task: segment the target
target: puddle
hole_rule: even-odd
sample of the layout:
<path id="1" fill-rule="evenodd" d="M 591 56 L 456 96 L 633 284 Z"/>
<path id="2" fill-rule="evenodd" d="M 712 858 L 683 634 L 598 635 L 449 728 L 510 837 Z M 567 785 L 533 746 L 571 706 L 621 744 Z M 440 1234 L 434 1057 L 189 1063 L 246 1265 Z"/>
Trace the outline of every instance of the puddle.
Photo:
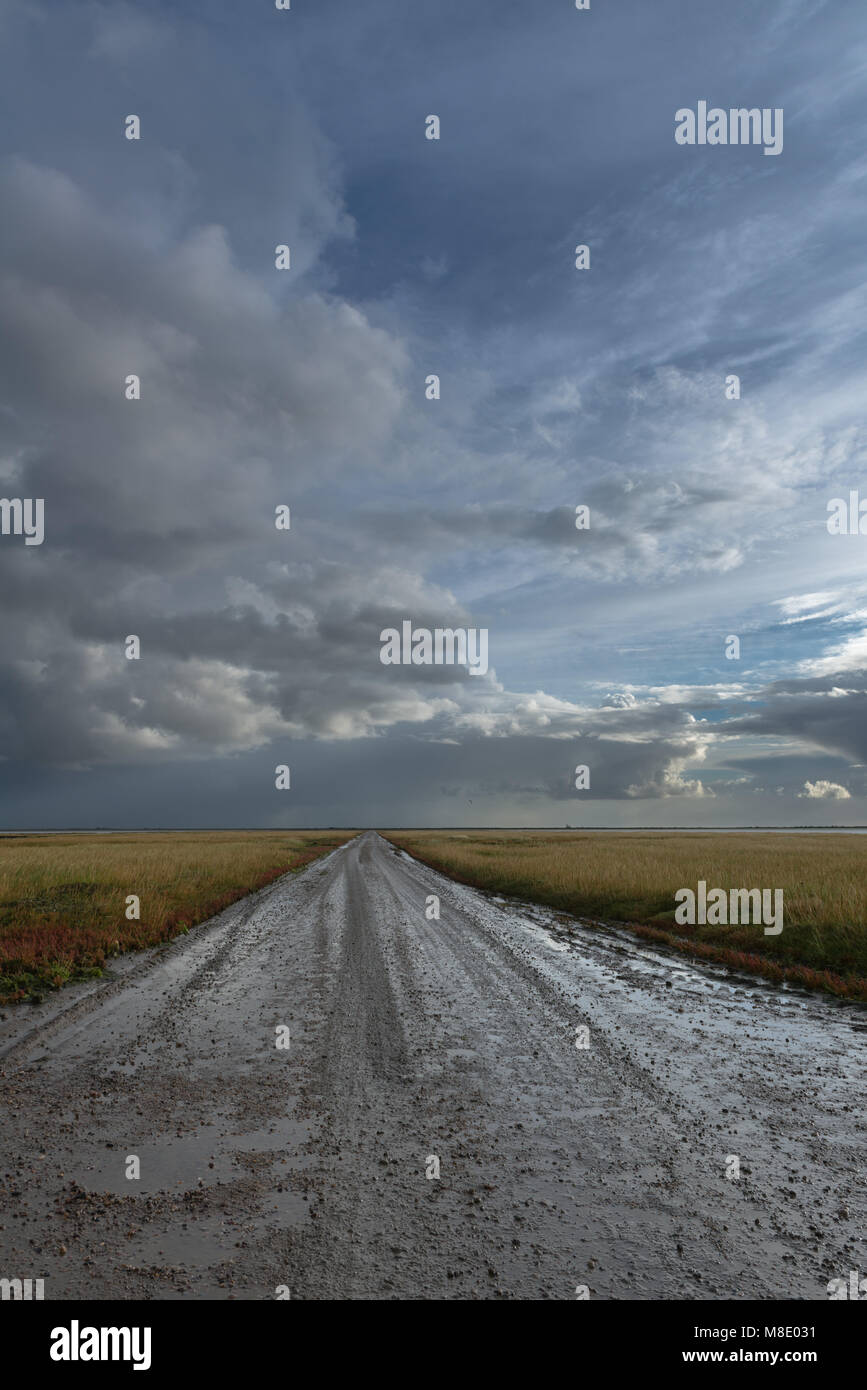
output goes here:
<path id="1" fill-rule="evenodd" d="M 314 1199 L 306 1194 L 299 1193 L 284 1186 L 282 1191 L 275 1190 L 262 1199 L 258 1219 L 263 1221 L 267 1225 L 273 1223 L 281 1228 L 299 1226 L 307 1221 L 311 1210 L 316 1204 Z"/>
<path id="2" fill-rule="evenodd" d="M 195 1227 L 185 1229 L 173 1227 L 169 1232 L 138 1234 L 128 1242 L 128 1250 L 121 1263 L 135 1267 L 166 1266 L 182 1266 L 185 1270 L 191 1268 L 209 1268 L 235 1258 L 239 1252 L 235 1244 L 237 1233 L 228 1233 L 218 1237 Z"/>
<path id="3" fill-rule="evenodd" d="M 557 939 L 542 927 L 535 923 L 526 923 L 528 933 L 543 944 L 549 949 L 558 952 L 565 952 L 569 950 L 569 943 Z"/>
<path id="4" fill-rule="evenodd" d="M 225 1141 L 216 1126 L 208 1126 L 190 1136 L 163 1136 L 159 1142 L 146 1141 L 99 1151 L 90 1163 L 85 1162 L 76 1176 L 82 1185 L 92 1190 L 124 1196 L 188 1190 L 199 1185 L 210 1186 L 230 1180 L 235 1174 L 230 1156 L 220 1150 Z M 140 1161 L 140 1178 L 127 1178 L 127 1157 L 135 1155 Z"/>
<path id="5" fill-rule="evenodd" d="M 228 1133 L 218 1125 L 205 1126 L 190 1135 L 162 1135 L 160 1139 L 96 1150 L 74 1175 L 89 1190 L 124 1196 L 186 1191 L 235 1181 L 244 1176 L 270 1169 L 276 1162 L 287 1170 L 305 1167 L 310 1160 L 298 1152 L 310 1137 L 310 1124 L 284 1116 L 271 1125 L 239 1135 Z M 127 1158 L 134 1155 L 140 1160 L 138 1179 L 127 1178 Z"/>

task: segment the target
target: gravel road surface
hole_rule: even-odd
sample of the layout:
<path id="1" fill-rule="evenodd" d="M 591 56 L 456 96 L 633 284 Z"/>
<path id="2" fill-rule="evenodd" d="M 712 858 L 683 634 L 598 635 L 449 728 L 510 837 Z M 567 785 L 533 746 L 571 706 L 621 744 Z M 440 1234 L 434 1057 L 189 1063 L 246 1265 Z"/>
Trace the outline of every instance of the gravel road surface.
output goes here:
<path id="1" fill-rule="evenodd" d="M 583 1288 L 591 1299 L 827 1298 L 827 1281 L 867 1267 L 864 1050 L 867 1010 L 675 959 L 618 931 L 503 901 L 449 881 L 368 832 L 296 875 L 289 875 L 165 948 L 120 962 L 115 976 L 0 1017 L 0 1277 L 45 1278 L 45 1298 L 276 1298 L 444 1298 L 571 1299 Z M 440 920 L 425 916 L 430 894 L 440 897 Z"/>

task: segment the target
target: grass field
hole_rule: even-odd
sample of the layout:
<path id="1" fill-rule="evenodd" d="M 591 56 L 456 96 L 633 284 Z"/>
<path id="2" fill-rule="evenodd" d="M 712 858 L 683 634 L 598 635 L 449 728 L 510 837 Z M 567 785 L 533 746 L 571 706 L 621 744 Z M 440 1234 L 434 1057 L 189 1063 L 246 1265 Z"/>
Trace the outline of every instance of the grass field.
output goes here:
<path id="1" fill-rule="evenodd" d="M 352 832 L 312 831 L 277 831 L 269 832 L 179 832 L 0 836 L 0 1003 L 40 998 L 46 989 L 57 988 L 71 980 L 101 973 L 107 959 L 124 951 L 152 946 L 189 929 L 243 896 L 291 870 L 296 870 L 352 837 Z M 126 898 L 132 894 L 140 899 L 140 920 L 126 919 Z"/>
<path id="2" fill-rule="evenodd" d="M 627 924 L 638 934 L 687 953 L 755 972 L 775 981 L 785 980 L 867 1002 L 867 837 L 857 835 L 665 833 L 478 831 L 383 831 L 387 838 L 415 857 L 460 881 L 579 915 Z M 782 888 L 784 895 L 784 928 L 779 936 L 765 936 L 761 925 L 685 927 L 674 923 L 676 889 L 695 888 L 701 879 L 711 888 Z"/>

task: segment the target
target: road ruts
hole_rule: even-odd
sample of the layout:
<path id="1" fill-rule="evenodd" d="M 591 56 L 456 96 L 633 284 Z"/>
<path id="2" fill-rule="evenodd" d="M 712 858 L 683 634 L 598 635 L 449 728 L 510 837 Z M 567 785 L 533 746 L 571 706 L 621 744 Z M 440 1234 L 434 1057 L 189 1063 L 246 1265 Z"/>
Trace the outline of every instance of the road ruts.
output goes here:
<path id="1" fill-rule="evenodd" d="M 447 880 L 368 832 L 298 874 L 288 876 L 170 946 L 133 963 L 120 978 L 66 994 L 49 1007 L 9 1011 L 0 1028 L 0 1275 L 46 1278 L 46 1298 L 273 1298 L 282 1286 L 296 1299 L 571 1299 L 584 1288 L 591 1299 L 827 1298 L 826 1283 L 864 1265 L 864 1010 L 677 961 L 618 932 L 492 898 Z M 441 898 L 440 920 L 425 917 L 430 893 Z M 140 1160 L 141 1178 L 125 1177 L 132 1155 Z"/>

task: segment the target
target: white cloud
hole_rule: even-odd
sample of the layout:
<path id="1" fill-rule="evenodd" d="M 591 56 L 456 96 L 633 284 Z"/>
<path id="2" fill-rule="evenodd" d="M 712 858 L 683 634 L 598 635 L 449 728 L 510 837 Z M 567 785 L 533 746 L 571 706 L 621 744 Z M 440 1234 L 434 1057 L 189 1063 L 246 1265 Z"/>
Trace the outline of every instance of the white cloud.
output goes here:
<path id="1" fill-rule="evenodd" d="M 802 792 L 798 793 L 799 799 L 820 799 L 843 800 L 850 799 L 850 792 L 840 784 L 824 780 L 814 782 L 806 781 Z"/>

